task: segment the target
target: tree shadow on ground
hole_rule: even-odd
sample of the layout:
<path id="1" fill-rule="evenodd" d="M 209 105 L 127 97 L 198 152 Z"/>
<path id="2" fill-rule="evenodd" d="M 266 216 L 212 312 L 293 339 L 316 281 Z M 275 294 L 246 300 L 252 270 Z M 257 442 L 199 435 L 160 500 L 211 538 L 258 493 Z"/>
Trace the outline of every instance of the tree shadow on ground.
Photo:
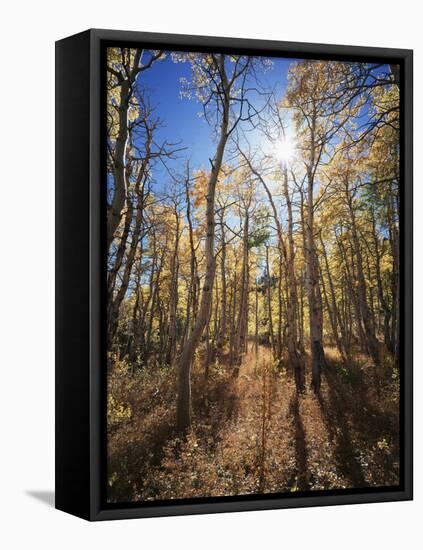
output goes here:
<path id="1" fill-rule="evenodd" d="M 353 373 L 353 379 L 348 381 L 343 380 L 339 373 L 339 366 L 335 363 L 329 363 L 324 375 L 328 388 L 329 395 L 328 412 L 334 407 L 332 417 L 341 411 L 345 422 L 350 421 L 346 426 L 357 440 L 356 446 L 360 451 L 369 470 L 371 482 L 367 484 L 384 486 L 395 485 L 399 484 L 399 413 L 394 401 L 390 402 L 389 393 L 381 399 L 381 391 L 378 386 L 382 384 L 388 386 L 389 369 L 379 368 L 370 373 L 357 366 L 350 368 L 348 372 Z M 355 455 L 355 462 L 358 462 Z"/>
<path id="2" fill-rule="evenodd" d="M 305 432 L 300 412 L 299 394 L 296 391 L 290 402 L 289 409 L 293 419 L 295 434 L 295 471 L 290 483 L 291 487 L 295 486 L 297 491 L 304 491 L 310 488 L 307 478 L 307 456 L 308 458 L 305 436 Z"/>
<path id="3" fill-rule="evenodd" d="M 325 400 L 321 391 L 317 397 L 322 413 L 323 418 L 331 440 L 334 446 L 334 456 L 339 473 L 349 481 L 352 487 L 356 488 L 368 486 L 362 467 L 357 456 L 357 451 L 351 438 L 351 429 L 348 421 L 348 417 L 351 413 L 350 403 L 346 396 L 345 391 L 340 390 L 338 381 L 336 375 L 333 371 L 333 367 L 328 365 L 324 372 L 324 378 L 327 384 L 327 400 Z"/>

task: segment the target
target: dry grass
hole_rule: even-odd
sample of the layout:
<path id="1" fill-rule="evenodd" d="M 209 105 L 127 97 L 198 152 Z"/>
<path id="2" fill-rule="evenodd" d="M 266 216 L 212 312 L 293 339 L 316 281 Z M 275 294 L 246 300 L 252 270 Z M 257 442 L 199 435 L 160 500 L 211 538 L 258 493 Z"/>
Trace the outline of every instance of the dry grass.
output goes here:
<path id="1" fill-rule="evenodd" d="M 178 439 L 174 432 L 176 397 L 175 371 L 168 369 L 154 369 L 132 372 L 126 364 L 111 360 L 109 379 L 108 436 L 108 494 L 110 502 L 239 495 L 399 484 L 398 378 L 388 358 L 378 372 L 364 356 L 354 365 L 344 366 L 335 350 L 328 349 L 328 370 L 323 374 L 321 394 L 317 398 L 308 388 L 303 395 L 297 395 L 292 373 L 276 369 L 268 348 L 260 347 L 257 358 L 252 346 L 244 358 L 238 378 L 234 378 L 230 368 L 223 363 L 212 365 L 206 383 L 201 360 L 197 360 L 193 373 L 193 427 L 185 440 Z"/>

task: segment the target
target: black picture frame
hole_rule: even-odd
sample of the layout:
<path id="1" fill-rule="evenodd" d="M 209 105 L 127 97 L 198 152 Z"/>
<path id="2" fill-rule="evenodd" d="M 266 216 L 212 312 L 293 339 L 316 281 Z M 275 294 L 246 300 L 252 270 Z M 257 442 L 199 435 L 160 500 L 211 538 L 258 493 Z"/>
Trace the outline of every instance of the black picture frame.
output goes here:
<path id="1" fill-rule="evenodd" d="M 408 500 L 412 499 L 413 470 L 412 443 L 413 398 L 412 385 L 413 328 L 412 241 L 413 234 L 412 187 L 413 136 L 412 121 L 413 54 L 411 50 L 285 42 L 92 29 L 56 42 L 56 434 L 56 508 L 88 520 L 100 520 L 332 505 Z M 401 314 L 400 331 L 401 353 L 401 485 L 397 488 L 379 488 L 360 490 L 314 491 L 310 493 L 200 499 L 185 501 L 152 502 L 123 505 L 107 505 L 104 498 L 105 472 L 105 348 L 104 325 L 106 316 L 103 278 L 105 242 L 104 150 L 105 131 L 101 116 L 104 106 L 104 47 L 114 44 L 197 51 L 219 50 L 255 55 L 389 62 L 400 64 L 401 164 L 400 238 L 401 262 Z"/>

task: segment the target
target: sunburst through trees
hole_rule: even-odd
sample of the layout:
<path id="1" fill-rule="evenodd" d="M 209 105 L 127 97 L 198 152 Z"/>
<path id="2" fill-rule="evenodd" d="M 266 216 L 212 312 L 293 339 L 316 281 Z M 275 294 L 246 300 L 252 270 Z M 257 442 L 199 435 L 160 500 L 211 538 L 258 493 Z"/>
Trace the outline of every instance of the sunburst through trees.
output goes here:
<path id="1" fill-rule="evenodd" d="M 113 47 L 107 53 L 107 320 L 108 362 L 107 369 L 108 501 L 118 502 L 399 485 L 399 94 L 398 67 L 381 64 L 254 57 L 227 54 L 154 51 Z"/>

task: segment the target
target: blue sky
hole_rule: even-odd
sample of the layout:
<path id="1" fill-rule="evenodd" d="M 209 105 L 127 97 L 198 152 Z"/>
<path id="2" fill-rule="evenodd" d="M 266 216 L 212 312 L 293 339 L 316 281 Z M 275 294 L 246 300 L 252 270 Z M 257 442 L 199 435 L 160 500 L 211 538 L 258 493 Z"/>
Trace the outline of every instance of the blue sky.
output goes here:
<path id="1" fill-rule="evenodd" d="M 190 161 L 191 176 L 193 171 L 203 168 L 210 170 L 209 158 L 213 158 L 216 148 L 213 138 L 213 129 L 200 114 L 203 110 L 202 105 L 194 98 L 190 99 L 181 96 L 181 78 L 191 81 L 191 66 L 189 62 L 181 63 L 174 63 L 169 52 L 165 59 L 156 63 L 138 77 L 137 85 L 143 96 L 147 98 L 154 111 L 153 118 L 160 118 L 161 126 L 156 129 L 154 136 L 155 144 L 160 145 L 164 142 L 178 144 L 174 146 L 185 149 L 177 153 L 178 158 L 174 160 L 166 160 L 168 171 L 159 160 L 154 163 L 152 169 L 152 194 L 161 195 L 166 192 L 172 181 L 168 169 L 176 175 L 185 174 L 186 160 Z M 282 99 L 285 92 L 289 66 L 299 60 L 294 58 L 272 58 L 273 67 L 266 71 L 262 67 L 258 76 L 264 90 L 274 90 L 277 99 Z M 250 134 L 248 140 L 254 149 L 261 139 L 260 134 L 256 131 Z M 253 91 L 249 98 L 258 109 L 264 98 Z M 267 182 L 271 192 L 280 193 L 279 183 L 272 180 Z M 369 119 L 368 111 L 364 108 L 361 116 L 357 123 L 367 123 Z M 385 66 L 377 70 L 376 74 L 386 72 L 389 68 Z M 143 150 L 144 144 L 141 139 L 137 145 Z M 109 190 L 112 185 L 112 178 L 109 178 Z"/>
<path id="2" fill-rule="evenodd" d="M 137 84 L 143 95 L 149 99 L 150 104 L 154 109 L 153 118 L 161 118 L 161 127 L 157 128 L 154 135 L 155 143 L 159 145 L 165 142 L 178 144 L 174 147 L 186 149 L 177 153 L 177 160 L 166 159 L 167 168 L 177 175 L 185 173 L 186 160 L 190 161 L 191 172 L 201 168 L 210 169 L 209 159 L 215 155 L 215 144 L 213 140 L 213 130 L 204 118 L 198 115 L 202 112 L 202 105 L 194 98 L 190 99 L 181 96 L 181 78 L 191 81 L 191 67 L 189 62 L 175 64 L 169 51 L 165 59 L 155 63 L 149 70 L 140 73 Z M 278 99 L 283 97 L 287 84 L 287 78 L 290 65 L 299 60 L 292 58 L 272 58 L 273 65 L 271 69 L 265 71 L 263 67 L 258 75 L 264 88 L 268 90 L 274 89 Z M 152 184 L 153 192 L 159 193 L 164 192 L 171 181 L 169 173 L 161 162 L 156 161 L 152 168 L 153 179 Z M 253 92 L 249 97 L 258 109 L 263 100 L 259 95 Z M 254 148 L 261 136 L 256 133 L 251 133 L 248 139 Z M 368 122 L 368 113 L 365 108 L 356 123 L 361 124 Z M 375 75 L 389 70 L 387 65 L 375 70 Z M 139 141 L 139 146 L 142 151 L 143 143 Z"/>
<path id="3" fill-rule="evenodd" d="M 181 89 L 180 78 L 184 77 L 190 81 L 191 75 L 190 63 L 174 63 L 168 54 L 165 60 L 155 63 L 153 67 L 140 75 L 138 83 L 148 94 L 151 104 L 155 109 L 155 115 L 161 119 L 163 126 L 156 131 L 155 138 L 156 142 L 160 143 L 166 140 L 170 142 L 181 142 L 180 147 L 186 147 L 186 150 L 179 153 L 180 161 L 168 161 L 169 167 L 176 171 L 182 172 L 186 159 L 190 159 L 190 165 L 193 170 L 203 167 L 209 169 L 210 165 L 209 158 L 213 157 L 215 149 L 212 137 L 212 130 L 205 120 L 197 114 L 202 112 L 202 105 L 195 99 L 182 98 L 180 94 Z M 273 68 L 259 76 L 271 88 L 276 87 L 281 97 L 287 84 L 287 74 L 289 65 L 296 60 L 292 59 L 273 58 Z M 169 181 L 169 177 L 164 167 L 157 163 L 153 172 L 156 189 L 161 189 Z"/>

